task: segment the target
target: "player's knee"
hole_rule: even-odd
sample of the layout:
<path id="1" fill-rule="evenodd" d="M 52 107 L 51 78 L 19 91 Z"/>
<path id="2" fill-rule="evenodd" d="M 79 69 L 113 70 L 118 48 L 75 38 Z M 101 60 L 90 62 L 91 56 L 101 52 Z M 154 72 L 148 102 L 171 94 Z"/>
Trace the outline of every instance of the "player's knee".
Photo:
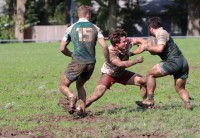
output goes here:
<path id="1" fill-rule="evenodd" d="M 142 80 L 142 85 L 145 85 L 146 83 L 146 77 L 142 77 L 141 82 Z"/>
<path id="2" fill-rule="evenodd" d="M 175 89 L 177 93 L 181 93 L 185 91 L 185 89 L 183 87 L 175 86 Z"/>

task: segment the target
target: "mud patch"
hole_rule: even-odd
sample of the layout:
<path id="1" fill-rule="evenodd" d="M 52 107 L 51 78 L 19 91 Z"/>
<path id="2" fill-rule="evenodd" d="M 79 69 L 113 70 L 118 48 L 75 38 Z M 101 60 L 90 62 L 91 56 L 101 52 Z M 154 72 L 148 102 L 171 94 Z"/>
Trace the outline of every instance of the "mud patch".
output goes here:
<path id="1" fill-rule="evenodd" d="M 149 133 L 138 133 L 139 131 L 138 130 L 128 131 L 128 132 L 113 123 L 119 121 L 119 118 L 114 118 L 110 116 L 107 116 L 101 115 L 105 112 L 110 113 L 111 115 L 117 111 L 115 110 L 123 110 L 128 107 L 123 107 L 119 105 L 114 104 L 109 104 L 99 108 L 92 112 L 88 109 L 87 110 L 87 116 L 83 118 L 80 118 L 75 115 L 68 115 L 67 111 L 65 115 L 47 115 L 33 116 L 32 121 L 40 123 L 41 122 L 42 122 L 43 126 L 38 126 L 35 128 L 31 130 L 18 130 L 14 128 L 10 127 L 8 127 L 0 128 L 0 138 L 58 138 L 56 137 L 66 138 L 70 137 L 71 138 L 77 138 L 86 137 L 91 138 L 95 137 L 96 138 L 100 137 L 117 138 L 164 138 L 168 137 L 167 133 L 162 132 L 160 133 L 156 131 L 157 132 Z M 59 101 L 58 105 L 62 107 L 66 111 L 68 104 L 68 100 L 65 98 L 61 98 Z M 68 122 L 76 125 L 70 125 L 63 127 L 58 124 L 62 123 L 63 122 Z M 130 121 L 125 118 L 120 120 L 122 124 Z M 110 125 L 111 126 L 107 127 L 104 125 L 107 125 L 110 124 Z M 102 130 L 101 127 L 106 127 Z M 44 121 L 45 124 L 43 124 Z M 89 125 L 86 124 L 91 124 Z"/>

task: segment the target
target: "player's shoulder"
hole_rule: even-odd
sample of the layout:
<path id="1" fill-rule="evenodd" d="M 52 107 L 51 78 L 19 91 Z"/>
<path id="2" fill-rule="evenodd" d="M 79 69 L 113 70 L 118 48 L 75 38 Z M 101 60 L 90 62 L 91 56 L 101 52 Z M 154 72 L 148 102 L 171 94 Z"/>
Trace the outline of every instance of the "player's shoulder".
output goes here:
<path id="1" fill-rule="evenodd" d="M 157 38 L 153 36 L 149 36 L 148 38 L 147 36 L 147 45 L 149 46 L 153 46 L 157 45 Z"/>
<path id="2" fill-rule="evenodd" d="M 163 28 L 159 28 L 157 32 L 156 31 L 156 36 L 162 36 L 169 37 L 169 33 L 165 30 Z"/>

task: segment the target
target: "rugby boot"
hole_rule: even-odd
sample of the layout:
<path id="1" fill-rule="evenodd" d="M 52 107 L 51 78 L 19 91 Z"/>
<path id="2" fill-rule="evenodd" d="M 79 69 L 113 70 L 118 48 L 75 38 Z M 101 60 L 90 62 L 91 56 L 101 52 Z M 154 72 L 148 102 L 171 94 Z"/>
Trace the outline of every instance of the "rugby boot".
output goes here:
<path id="1" fill-rule="evenodd" d="M 136 101 L 135 103 L 139 106 L 145 108 L 152 108 L 154 105 L 154 100 L 144 99 L 146 100 L 140 101 Z"/>
<path id="2" fill-rule="evenodd" d="M 69 106 L 68 110 L 69 114 L 73 114 L 76 110 L 76 104 L 77 100 L 76 96 L 72 96 L 74 97 L 69 97 Z"/>
<path id="3" fill-rule="evenodd" d="M 80 109 L 78 108 L 76 109 L 76 113 L 79 117 L 83 118 L 87 116 L 87 114 L 81 107 Z"/>
<path id="4" fill-rule="evenodd" d="M 183 105 L 184 108 L 189 110 L 193 110 L 193 108 L 190 102 L 191 101 L 184 101 L 184 107 Z"/>

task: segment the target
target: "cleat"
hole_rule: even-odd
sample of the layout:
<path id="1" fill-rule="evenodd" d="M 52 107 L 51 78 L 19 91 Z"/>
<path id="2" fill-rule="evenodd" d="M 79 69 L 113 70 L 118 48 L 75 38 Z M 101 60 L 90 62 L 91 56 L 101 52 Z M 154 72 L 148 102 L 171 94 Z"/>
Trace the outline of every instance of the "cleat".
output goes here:
<path id="1" fill-rule="evenodd" d="M 184 101 L 184 106 L 183 107 L 188 110 L 193 110 L 193 108 L 189 101 L 185 102 Z"/>
<path id="2" fill-rule="evenodd" d="M 76 109 L 76 113 L 79 117 L 83 118 L 87 116 L 87 114 L 84 110 L 83 112 L 83 109 L 78 110 L 80 109 Z"/>
<path id="3" fill-rule="evenodd" d="M 69 97 L 69 106 L 68 110 L 69 114 L 73 114 L 76 110 L 76 105 L 77 99 L 74 95 L 73 97 Z"/>
<path id="4" fill-rule="evenodd" d="M 139 106 L 145 108 L 154 108 L 154 104 L 153 100 L 151 101 L 145 100 L 143 101 L 136 101 L 135 103 Z"/>
<path id="5" fill-rule="evenodd" d="M 83 108 L 77 107 L 76 110 L 76 115 L 82 118 L 87 116 L 87 112 L 86 114 L 85 110 L 81 109 Z"/>

